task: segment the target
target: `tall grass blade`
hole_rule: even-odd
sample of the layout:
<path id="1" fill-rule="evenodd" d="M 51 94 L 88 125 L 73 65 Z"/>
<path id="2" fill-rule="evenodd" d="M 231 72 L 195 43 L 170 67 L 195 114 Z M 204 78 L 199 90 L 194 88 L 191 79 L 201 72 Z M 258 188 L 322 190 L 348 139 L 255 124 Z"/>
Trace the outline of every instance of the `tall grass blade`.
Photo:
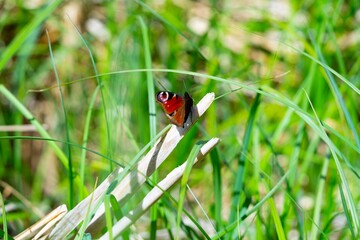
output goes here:
<path id="1" fill-rule="evenodd" d="M 149 111 L 150 133 L 150 139 L 154 138 L 156 134 L 156 119 L 155 98 L 155 87 L 153 75 L 151 71 L 147 71 L 146 73 L 148 100 Z M 138 17 L 139 20 L 141 28 L 143 40 L 144 53 L 145 61 L 145 68 L 150 69 L 152 68 L 152 64 L 151 55 L 150 45 L 148 35 L 148 29 L 142 17 Z"/>
<path id="2" fill-rule="evenodd" d="M 210 154 L 211 163 L 212 163 L 213 172 L 214 200 L 214 218 L 216 225 L 216 227 L 219 231 L 222 227 L 222 212 L 221 214 L 222 208 L 222 195 L 223 197 L 222 190 L 222 184 L 221 167 L 219 153 L 217 149 L 215 148 Z"/>
<path id="3" fill-rule="evenodd" d="M 18 110 L 36 129 L 40 135 L 41 136 L 46 139 L 52 139 L 48 132 L 45 129 L 35 118 L 29 110 L 2 84 L 0 84 L 0 93 L 2 93 L 7 100 L 15 106 Z M 68 164 L 68 160 L 66 156 L 62 150 L 57 146 L 55 142 L 52 141 L 48 141 L 49 145 L 50 145 L 61 162 L 66 169 L 70 168 L 69 167 Z"/>
<path id="4" fill-rule="evenodd" d="M 89 203 L 86 207 L 86 212 L 84 217 L 84 221 L 83 221 L 79 230 L 77 234 L 76 235 L 75 240 L 82 240 L 86 234 L 86 228 L 92 217 L 93 217 L 92 212 L 91 206 L 94 200 L 95 202 L 96 200 L 95 191 L 88 197 L 89 199 Z M 97 181 L 97 178 L 94 187 L 95 188 L 96 188 L 98 179 Z M 101 196 L 103 197 L 107 196 L 105 195 Z M 50 238 L 51 240 L 51 237 Z"/>
<path id="5" fill-rule="evenodd" d="M 154 82 L 152 72 L 146 72 L 147 85 L 148 95 L 149 117 L 150 129 L 150 139 L 154 138 L 156 134 L 156 120 L 155 99 L 155 95 Z M 152 67 L 151 59 L 151 55 L 148 36 L 148 30 L 144 21 L 142 17 L 138 17 L 141 28 L 142 34 L 144 51 L 145 59 L 145 68 L 151 69 Z M 150 219 L 151 222 L 150 227 L 150 239 L 156 239 L 157 221 L 158 204 L 154 204 L 151 208 Z M 155 171 L 151 177 L 152 181 L 157 182 L 158 180 L 157 172 Z"/>
<path id="6" fill-rule="evenodd" d="M 360 233 L 359 232 L 359 219 L 353 197 L 347 180 L 335 150 L 335 146 L 331 140 L 330 140 L 325 131 L 322 127 L 322 123 L 319 118 L 318 118 L 314 109 L 310 101 L 309 102 L 315 114 L 319 126 L 321 126 L 320 130 L 322 131 L 325 142 L 327 143 L 330 151 L 334 159 L 336 166 L 341 182 L 339 185 L 339 188 L 344 188 L 340 190 L 342 190 L 345 201 L 346 204 L 343 204 L 344 212 L 349 211 L 349 216 L 351 217 L 350 219 L 349 226 L 353 228 L 353 230 L 354 234 L 357 238 Z M 310 98 L 307 95 L 308 99 Z"/>
<path id="7" fill-rule="evenodd" d="M 84 126 L 84 132 L 82 140 L 82 148 L 80 160 L 80 168 L 79 172 L 80 180 L 80 184 L 81 186 L 79 194 L 79 199 L 83 199 L 85 194 L 87 194 L 88 193 L 84 193 L 85 186 L 85 175 L 86 159 L 86 155 L 87 151 L 86 151 L 88 140 L 90 127 L 91 119 L 95 101 L 100 88 L 98 85 L 92 95 L 89 105 Z"/>
<path id="8" fill-rule="evenodd" d="M 247 122 L 245 132 L 243 139 L 243 145 L 241 149 L 240 154 L 238 165 L 238 169 L 235 177 L 236 177 L 234 186 L 233 191 L 230 215 L 229 220 L 229 224 L 233 222 L 237 219 L 238 215 L 238 206 L 241 194 L 243 189 L 243 185 L 245 174 L 246 162 L 246 158 L 250 142 L 252 130 L 255 120 L 257 110 L 260 104 L 260 94 L 257 94 L 253 104 L 250 110 L 249 116 Z"/>
<path id="9" fill-rule="evenodd" d="M 272 197 L 285 181 L 290 172 L 291 171 L 287 171 L 285 174 L 271 190 L 266 194 L 262 200 L 258 202 L 255 206 L 250 209 L 248 209 L 244 215 L 241 218 L 234 222 L 229 224 L 215 236 L 212 238 L 213 240 L 217 239 L 221 239 L 227 234 L 228 234 L 234 230 L 240 222 L 247 218 L 250 215 L 255 212 L 259 211 L 261 207 L 268 199 Z"/>
<path id="10" fill-rule="evenodd" d="M 8 232 L 7 221 L 7 217 L 5 216 L 7 216 L 5 208 L 5 206 L 2 195 L 4 193 L 0 192 L 0 201 L 2 216 L 3 233 L 3 236 L 4 240 L 8 240 L 9 237 Z"/>
<path id="11" fill-rule="evenodd" d="M 341 185 L 339 183 L 339 189 L 340 195 L 344 210 L 344 213 L 347 220 L 347 225 L 351 233 L 353 239 L 358 239 L 355 237 L 356 233 L 354 232 L 354 228 L 352 222 L 351 217 L 348 210 L 347 202 L 346 197 L 344 193 L 344 191 Z"/>
<path id="12" fill-rule="evenodd" d="M 323 205 L 323 201 L 325 200 L 323 193 L 324 194 L 325 183 L 330 159 L 331 155 L 329 151 L 326 155 L 326 157 L 323 162 L 322 169 L 319 178 L 319 182 L 317 192 L 314 209 L 313 220 L 314 222 L 311 229 L 310 235 L 310 239 L 317 239 L 318 229 L 321 228 L 321 218 L 320 220 L 321 210 Z"/>
<path id="13" fill-rule="evenodd" d="M 95 61 L 91 50 L 87 42 L 80 32 L 76 25 L 73 22 L 69 16 L 69 19 L 79 36 L 86 48 L 89 54 L 97 82 L 97 83 L 100 88 L 101 100 L 104 111 L 104 115 L 106 128 L 107 138 L 107 142 L 108 146 L 107 151 L 107 156 L 108 154 L 111 159 L 111 150 L 110 152 L 111 146 L 110 133 L 109 122 L 107 114 L 107 108 L 105 100 L 105 98 L 103 90 L 104 86 L 103 85 L 100 77 L 99 76 Z M 109 172 L 112 172 L 113 168 L 112 162 L 109 162 Z"/>
<path id="14" fill-rule="evenodd" d="M 74 197 L 73 178 L 72 158 L 70 145 L 68 144 L 70 141 L 69 131 L 67 114 L 66 112 L 63 95 L 62 90 L 60 85 L 60 81 L 56 68 L 56 66 L 52 50 L 50 38 L 47 31 L 48 43 L 48 45 L 55 76 L 58 85 L 60 96 L 62 111 L 63 109 L 65 127 L 66 145 L 67 155 L 68 159 L 68 163 L 69 169 L 68 168 L 69 186 L 69 205 L 70 209 L 73 208 Z"/>
<path id="15" fill-rule="evenodd" d="M 108 229 L 112 229 L 113 226 L 112 217 L 110 203 L 110 197 L 114 195 L 111 195 L 107 194 L 105 197 L 104 202 L 105 210 L 106 228 Z M 112 240 L 113 238 L 112 231 L 109 231 L 109 239 Z"/>
<path id="16" fill-rule="evenodd" d="M 181 179 L 178 205 L 177 218 L 177 234 L 175 235 L 175 239 L 179 239 L 180 228 L 180 224 L 182 216 L 184 201 L 185 203 L 186 191 L 186 186 L 189 179 L 191 170 L 196 157 L 198 154 L 202 145 L 201 143 L 197 143 L 192 149 L 188 157 L 183 175 Z"/>
<path id="17" fill-rule="evenodd" d="M 111 195 L 110 200 L 112 210 L 116 220 L 116 222 L 120 220 L 124 215 L 118 202 L 114 195 Z M 121 237 L 125 240 L 129 240 L 130 238 L 130 229 L 125 229 L 123 233 L 122 231 Z"/>
<path id="18" fill-rule="evenodd" d="M 277 233 L 277 238 L 280 240 L 286 240 L 286 238 L 285 233 L 283 227 L 281 223 L 280 217 L 276 208 L 275 203 L 273 198 L 269 198 L 269 205 L 271 214 L 273 218 L 275 224 L 275 228 Z"/>
<path id="19" fill-rule="evenodd" d="M 336 97 L 336 99 L 339 104 L 344 115 L 346 120 L 355 140 L 357 147 L 360 148 L 360 138 L 354 123 L 351 117 L 348 109 L 341 94 L 334 78 L 332 74 L 328 68 L 324 68 L 325 71 L 329 81 L 330 81 L 330 86 L 334 93 Z M 318 45 L 311 35 L 310 34 L 310 38 L 318 56 L 319 56 L 320 60 L 323 65 L 327 65 L 324 57 L 319 46 Z"/>
<path id="20" fill-rule="evenodd" d="M 359 95 L 360 95 L 360 89 L 356 87 L 353 83 L 348 80 L 343 76 L 336 71 L 330 67 L 309 54 L 292 46 L 288 44 L 285 43 L 283 44 L 301 54 L 310 59 L 321 66 L 325 69 L 326 69 L 337 77 L 347 85 L 355 92 Z"/>

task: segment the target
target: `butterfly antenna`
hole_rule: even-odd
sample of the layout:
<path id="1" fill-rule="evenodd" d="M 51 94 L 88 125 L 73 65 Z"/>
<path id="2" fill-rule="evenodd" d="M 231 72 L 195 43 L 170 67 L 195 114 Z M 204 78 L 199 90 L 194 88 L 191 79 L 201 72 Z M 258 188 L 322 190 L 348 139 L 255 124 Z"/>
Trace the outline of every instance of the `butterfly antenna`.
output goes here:
<path id="1" fill-rule="evenodd" d="M 186 87 L 185 79 L 182 79 L 185 91 L 186 92 L 188 92 L 187 85 Z"/>
<path id="2" fill-rule="evenodd" d="M 161 80 L 156 79 L 156 82 L 164 89 L 162 90 L 168 91 L 164 85 L 159 81 Z"/>
<path id="3" fill-rule="evenodd" d="M 217 100 L 229 94 L 237 91 L 243 88 L 244 87 L 241 87 L 234 89 L 227 92 L 215 98 L 214 100 Z"/>
<path id="4" fill-rule="evenodd" d="M 276 75 L 271 77 L 256 81 L 252 82 L 248 84 L 245 85 L 249 86 L 262 82 L 268 81 L 272 81 L 276 79 L 284 76 L 288 74 L 291 71 L 287 71 L 287 72 L 282 73 L 278 75 Z M 238 87 L 240 88 L 233 89 L 215 98 L 215 100 L 219 99 L 229 94 L 237 91 L 243 88 L 244 87 Z"/>
<path id="5" fill-rule="evenodd" d="M 187 88 L 185 82 L 185 80 L 183 78 L 182 80 L 184 87 L 184 88 L 187 93 Z"/>

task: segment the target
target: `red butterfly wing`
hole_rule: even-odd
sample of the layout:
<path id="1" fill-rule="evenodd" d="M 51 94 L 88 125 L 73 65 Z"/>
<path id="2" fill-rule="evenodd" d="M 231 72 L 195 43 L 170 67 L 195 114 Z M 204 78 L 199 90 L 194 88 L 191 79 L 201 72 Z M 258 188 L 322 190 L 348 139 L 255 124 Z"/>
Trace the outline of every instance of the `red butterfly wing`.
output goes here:
<path id="1" fill-rule="evenodd" d="M 191 108 L 193 104 L 193 100 L 192 99 L 186 91 L 184 97 L 184 98 L 174 93 L 170 92 L 159 92 L 156 96 L 156 100 L 160 103 L 167 117 L 170 119 L 171 123 L 172 123 L 180 127 L 180 126 L 184 127 L 184 123 L 187 119 L 188 116 L 191 111 Z"/>

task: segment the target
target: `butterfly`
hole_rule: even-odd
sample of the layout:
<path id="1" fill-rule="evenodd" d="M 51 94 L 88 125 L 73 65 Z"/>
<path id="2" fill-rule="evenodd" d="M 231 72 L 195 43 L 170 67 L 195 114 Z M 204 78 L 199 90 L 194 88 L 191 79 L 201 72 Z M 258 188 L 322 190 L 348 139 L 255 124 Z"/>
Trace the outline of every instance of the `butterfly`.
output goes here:
<path id="1" fill-rule="evenodd" d="M 179 127 L 184 127 L 184 123 L 185 123 L 191 111 L 191 109 L 193 105 L 193 100 L 187 92 L 184 93 L 184 97 L 183 97 L 172 92 L 165 91 L 161 91 L 156 94 L 156 100 L 162 107 L 167 116 L 170 120 L 170 122 Z"/>

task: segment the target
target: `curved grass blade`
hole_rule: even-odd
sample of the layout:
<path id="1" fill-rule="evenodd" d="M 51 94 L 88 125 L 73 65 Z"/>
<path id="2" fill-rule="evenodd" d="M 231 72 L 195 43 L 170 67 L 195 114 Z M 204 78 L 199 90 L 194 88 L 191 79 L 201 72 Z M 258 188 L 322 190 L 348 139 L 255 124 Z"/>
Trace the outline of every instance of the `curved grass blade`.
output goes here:
<path id="1" fill-rule="evenodd" d="M 274 90 L 266 87 L 262 88 L 269 91 L 260 90 L 250 85 L 244 84 L 240 82 L 228 80 L 220 77 L 213 76 L 206 74 L 188 71 L 181 70 L 167 69 L 136 69 L 134 70 L 125 70 L 112 72 L 98 75 L 100 76 L 98 77 L 116 74 L 134 73 L 150 71 L 159 72 L 168 72 L 187 75 L 198 77 L 206 79 L 210 79 L 243 88 L 246 90 L 248 90 L 262 94 L 265 97 L 267 97 L 287 107 L 293 111 L 301 118 L 326 142 L 327 140 L 321 130 L 320 130 L 318 125 L 314 124 L 314 118 L 292 101 Z M 329 126 L 323 123 L 323 127 L 334 134 L 343 141 L 344 144 L 354 149 L 355 151 L 360 152 L 360 148 L 356 147 L 347 139 L 341 136 L 341 134 L 337 132 Z M 63 86 L 77 82 L 79 82 L 94 78 L 94 76 L 89 76 L 91 77 L 84 78 L 70 82 L 65 83 Z M 343 156 L 341 152 L 334 144 L 334 149 L 339 156 Z M 343 158 L 346 163 L 351 166 L 350 162 L 345 158 Z M 54 88 L 54 86 L 46 89 L 45 90 Z M 354 174 L 356 173 L 356 170 L 353 170 Z M 351 169 L 355 169 L 353 165 Z M 313 59 L 312 58 L 309 54 L 309 58 Z"/>
<path id="2" fill-rule="evenodd" d="M 233 191 L 230 215 L 229 219 L 229 223 L 233 222 L 237 219 L 238 215 L 238 206 L 240 199 L 241 193 L 243 189 L 243 185 L 245 174 L 246 162 L 245 162 L 248 150 L 250 143 L 250 141 L 252 130 L 255 120 L 257 110 L 260 104 L 260 94 L 258 93 L 251 108 L 247 122 L 245 131 L 243 139 L 243 145 L 241 149 L 238 164 L 238 170 L 237 170 L 235 183 Z"/>
<path id="3" fill-rule="evenodd" d="M 28 109 L 2 84 L 0 84 L 0 93 L 2 93 L 8 101 L 14 105 L 22 114 L 35 128 L 40 135 L 41 136 L 45 139 L 52 139 L 48 132 L 45 129 L 36 119 Z M 53 141 L 49 141 L 49 144 L 52 148 L 56 155 L 59 159 L 65 168 L 68 169 L 68 160 L 65 154 L 64 153 Z"/>
<path id="4" fill-rule="evenodd" d="M 69 131 L 67 115 L 63 96 L 62 89 L 60 86 L 60 81 L 56 68 L 56 66 L 52 50 L 50 38 L 50 37 L 47 30 L 46 32 L 48 39 L 48 45 L 51 59 L 54 71 L 55 76 L 58 86 L 60 96 L 62 111 L 63 109 L 65 127 L 66 145 L 67 155 L 68 161 L 68 165 L 69 191 L 69 205 L 70 209 L 73 208 L 74 195 L 73 180 L 73 179 L 72 158 L 70 145 L 66 143 L 70 142 L 70 138 Z"/>
<path id="5" fill-rule="evenodd" d="M 94 71 L 96 77 L 97 83 L 100 88 L 100 92 L 102 105 L 104 110 L 104 115 L 106 128 L 107 138 L 107 142 L 108 146 L 107 151 L 107 156 L 108 154 L 111 158 L 111 150 L 110 152 L 112 142 L 110 139 L 110 133 L 109 122 L 107 114 L 107 108 L 104 95 L 103 88 L 104 87 L 101 80 L 98 76 L 98 72 L 94 58 L 91 50 L 87 42 L 80 32 L 76 25 L 73 22 L 69 16 L 69 19 L 79 36 L 88 51 L 91 61 Z M 112 162 L 109 162 L 109 170 L 111 173 L 113 169 Z"/>
<path id="6" fill-rule="evenodd" d="M 348 219 L 347 217 L 350 228 L 352 228 L 352 232 L 356 237 L 357 238 L 360 233 L 359 230 L 360 227 L 358 214 L 357 213 L 357 209 L 354 202 L 347 179 L 341 165 L 336 153 L 334 144 L 333 143 L 329 138 L 326 133 L 322 126 L 322 123 L 318 117 L 310 101 L 310 99 L 309 101 L 310 105 L 312 108 L 315 114 L 316 120 L 317 120 L 320 127 L 320 131 L 323 133 L 325 142 L 327 143 L 331 153 L 334 159 L 336 166 L 341 182 L 339 187 L 341 190 L 343 194 L 345 202 L 343 201 L 343 207 L 345 212 L 349 212 L 350 219 L 349 217 Z M 309 100 L 309 98 L 305 92 L 306 95 Z"/>
<path id="7" fill-rule="evenodd" d="M 355 140 L 357 147 L 360 148 L 360 138 L 357 131 L 354 123 L 351 118 L 349 111 L 347 108 L 339 89 L 333 76 L 328 68 L 324 68 L 325 71 L 329 81 L 330 81 L 330 86 L 332 89 L 336 97 L 336 99 L 339 104 L 351 131 Z M 327 66 L 325 59 L 323 55 L 319 46 L 310 34 L 310 38 L 318 56 L 319 56 L 320 60 L 323 64 Z"/>

